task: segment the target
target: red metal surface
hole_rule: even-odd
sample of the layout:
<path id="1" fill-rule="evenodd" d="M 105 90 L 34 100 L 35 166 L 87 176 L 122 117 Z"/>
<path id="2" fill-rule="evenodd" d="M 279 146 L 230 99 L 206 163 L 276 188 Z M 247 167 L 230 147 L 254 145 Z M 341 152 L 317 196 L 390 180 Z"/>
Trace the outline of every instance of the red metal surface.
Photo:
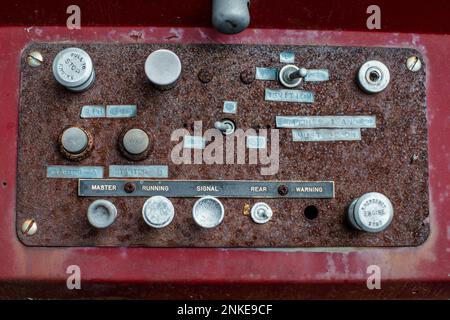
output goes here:
<path id="1" fill-rule="evenodd" d="M 448 16 L 450 9 L 450 2 L 446 0 L 429 0 L 425 3 L 421 1 L 401 0 L 339 0 L 280 0 L 276 1 L 262 0 L 250 0 L 251 28 L 307 29 L 312 30 L 342 30 L 365 31 L 367 16 L 366 11 L 369 6 L 375 4 L 382 9 L 382 32 L 450 33 L 450 20 Z M 211 27 L 211 0 L 197 0 L 193 1 L 179 0 L 99 0 L 95 1 L 89 0 L 29 0 L 25 1 L 11 0 L 3 0 L 0 15 L 0 25 L 25 25 L 64 26 L 68 17 L 66 10 L 69 5 L 75 4 L 80 7 L 82 15 L 82 25 L 87 26 L 164 26 L 187 27 Z"/>
<path id="2" fill-rule="evenodd" d="M 149 28 L 84 28 L 79 31 L 68 32 L 65 28 L 52 27 L 40 28 L 5 27 L 0 29 L 0 51 L 2 58 L 0 64 L 0 144 L 2 148 L 0 155 L 0 244 L 0 296 L 83 297 L 96 296 L 172 297 L 239 296 L 247 294 L 251 297 L 381 297 L 415 297 L 422 296 L 448 298 L 450 294 L 449 276 L 450 238 L 450 110 L 448 106 L 450 95 L 448 88 L 450 69 L 447 54 L 450 50 L 450 39 L 446 36 L 430 35 L 308 31 L 250 29 L 237 36 L 226 36 L 209 29 Z M 382 46 L 412 47 L 421 51 L 426 59 L 429 139 L 430 209 L 431 235 L 423 245 L 417 248 L 365 249 L 258 250 L 206 249 L 42 248 L 29 248 L 20 244 L 15 233 L 15 190 L 20 50 L 30 41 L 60 41 L 64 40 L 77 41 L 165 42 L 188 43 L 212 42 L 234 43 Z M 74 264 L 80 266 L 82 274 L 82 290 L 76 292 L 65 289 L 66 267 Z M 382 291 L 366 289 L 367 269 L 368 265 L 379 265 L 382 272 Z M 178 288 L 177 294 L 170 295 Z"/>

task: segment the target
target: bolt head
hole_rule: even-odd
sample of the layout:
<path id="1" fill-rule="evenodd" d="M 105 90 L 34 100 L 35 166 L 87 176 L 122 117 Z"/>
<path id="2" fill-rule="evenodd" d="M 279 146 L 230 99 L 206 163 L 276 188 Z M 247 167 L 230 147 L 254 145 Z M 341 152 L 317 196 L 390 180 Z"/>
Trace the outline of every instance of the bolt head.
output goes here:
<path id="1" fill-rule="evenodd" d="M 407 69 L 413 72 L 416 72 L 420 70 L 422 65 L 421 60 L 416 56 L 412 56 L 408 58 L 406 62 Z"/>
<path id="2" fill-rule="evenodd" d="M 27 57 L 27 62 L 29 66 L 33 67 L 37 67 L 41 66 L 43 62 L 43 58 L 42 54 L 38 51 L 33 51 L 29 53 Z"/>
<path id="3" fill-rule="evenodd" d="M 35 234 L 37 231 L 37 225 L 35 220 L 33 219 L 28 219 L 24 221 L 24 222 L 21 229 L 22 233 L 27 236 L 31 236 Z"/>

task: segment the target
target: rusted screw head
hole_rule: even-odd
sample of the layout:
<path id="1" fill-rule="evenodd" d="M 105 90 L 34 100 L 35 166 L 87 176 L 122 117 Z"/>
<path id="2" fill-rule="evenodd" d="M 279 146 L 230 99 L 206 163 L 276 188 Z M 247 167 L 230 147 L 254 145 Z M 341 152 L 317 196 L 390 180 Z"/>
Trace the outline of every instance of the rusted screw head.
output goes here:
<path id="1" fill-rule="evenodd" d="M 240 73 L 240 77 L 241 81 L 245 84 L 250 84 L 254 81 L 255 77 L 254 71 L 249 69 L 245 69 Z"/>
<path id="2" fill-rule="evenodd" d="M 422 65 L 421 60 L 416 56 L 412 56 L 408 58 L 406 62 L 407 69 L 413 72 L 416 72 L 420 70 Z"/>
<path id="3" fill-rule="evenodd" d="M 23 222 L 21 230 L 22 232 L 25 236 L 31 236 L 35 234 L 37 230 L 37 225 L 35 220 L 33 219 L 28 219 Z"/>
<path id="4" fill-rule="evenodd" d="M 124 185 L 124 189 L 126 193 L 130 193 L 134 192 L 136 188 L 134 183 L 129 182 Z"/>
<path id="5" fill-rule="evenodd" d="M 198 76 L 199 80 L 203 83 L 209 83 L 213 78 L 213 73 L 209 70 L 205 68 L 204 68 L 199 71 Z"/>
<path id="6" fill-rule="evenodd" d="M 43 62 L 43 58 L 42 54 L 38 51 L 33 51 L 29 53 L 27 57 L 27 62 L 29 66 L 33 67 L 37 67 L 41 66 Z"/>
<path id="7" fill-rule="evenodd" d="M 278 193 L 282 196 L 284 196 L 288 194 L 289 190 L 287 186 L 285 185 L 280 185 L 278 188 Z"/>

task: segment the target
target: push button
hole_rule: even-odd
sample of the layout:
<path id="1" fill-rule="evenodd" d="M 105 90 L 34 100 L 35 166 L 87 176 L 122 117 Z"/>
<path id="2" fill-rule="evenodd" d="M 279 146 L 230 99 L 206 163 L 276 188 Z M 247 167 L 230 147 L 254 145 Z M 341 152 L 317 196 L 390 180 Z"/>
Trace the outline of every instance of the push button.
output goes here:
<path id="1" fill-rule="evenodd" d="M 146 158 L 148 153 L 149 147 L 150 146 L 149 137 L 147 133 L 141 129 L 136 128 L 132 128 L 122 133 L 119 139 L 119 146 L 123 154 L 128 158 L 132 160 L 142 160 Z"/>
<path id="2" fill-rule="evenodd" d="M 65 129 L 60 136 L 59 140 L 60 144 L 60 148 L 63 155 L 70 160 L 78 161 L 86 158 L 89 154 L 93 146 L 93 138 L 86 131 L 81 128 L 73 126 Z"/>
<path id="3" fill-rule="evenodd" d="M 72 47 L 73 48 L 67 48 L 59 52 L 54 59 L 52 68 L 54 77 L 57 82 L 69 90 L 76 92 L 81 92 L 90 88 L 93 84 L 95 80 L 95 73 L 92 61 L 88 53 L 81 49 Z"/>
<path id="4" fill-rule="evenodd" d="M 168 89 L 174 86 L 179 77 L 181 73 L 181 62 L 177 55 L 173 52 L 169 50 L 164 49 L 160 49 L 151 53 L 147 58 L 145 64 L 145 72 L 147 77 L 152 84 L 156 87 L 160 89 Z"/>
<path id="5" fill-rule="evenodd" d="M 355 229 L 368 232 L 380 232 L 386 229 L 392 222 L 394 212 L 392 203 L 385 195 L 375 192 L 371 192 L 363 195 L 359 198 L 355 199 L 350 205 L 348 209 L 347 216 L 349 222 Z"/>
<path id="6" fill-rule="evenodd" d="M 117 210 L 113 203 L 109 201 L 100 199 L 102 200 L 97 200 L 92 203 L 88 208 L 87 216 L 89 222 L 93 227 L 101 229 L 106 228 L 113 224 L 117 216 Z"/>
<path id="7" fill-rule="evenodd" d="M 206 228 L 212 228 L 216 227 L 223 221 L 224 215 L 224 208 L 221 202 L 217 198 L 210 196 L 205 196 L 196 201 L 193 208 L 193 218 L 196 223 L 201 227 Z"/>
<path id="8" fill-rule="evenodd" d="M 147 200 L 144 204 L 142 211 L 143 218 L 148 225 L 155 228 L 161 228 L 165 227 L 170 224 L 174 217 L 174 207 L 172 203 L 168 198 L 161 196 L 153 196 Z"/>

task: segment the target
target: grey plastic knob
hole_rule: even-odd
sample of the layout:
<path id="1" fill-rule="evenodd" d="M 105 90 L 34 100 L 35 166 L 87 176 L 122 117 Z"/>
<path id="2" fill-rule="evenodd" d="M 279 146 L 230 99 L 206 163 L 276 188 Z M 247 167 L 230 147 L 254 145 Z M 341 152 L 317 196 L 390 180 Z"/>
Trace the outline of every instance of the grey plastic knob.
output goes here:
<path id="1" fill-rule="evenodd" d="M 212 5 L 212 23 L 215 28 L 220 32 L 227 34 L 235 34 L 241 32 L 249 26 L 250 22 L 249 4 L 250 0 L 213 0 Z"/>
<path id="2" fill-rule="evenodd" d="M 115 220 L 117 216 L 117 209 L 112 202 L 105 200 L 101 199 L 93 202 L 88 208 L 87 216 L 89 222 L 93 227 L 101 229 L 109 227 Z"/>
<path id="3" fill-rule="evenodd" d="M 88 137 L 85 131 L 80 128 L 76 127 L 70 127 L 64 131 L 61 137 L 61 143 L 64 149 L 69 153 L 74 154 L 78 154 L 84 151 L 88 145 Z"/>
<path id="4" fill-rule="evenodd" d="M 128 153 L 133 154 L 140 154 L 146 151 L 149 145 L 149 138 L 146 132 L 140 129 L 133 128 L 127 131 L 123 137 L 123 146 Z"/>
<path id="5" fill-rule="evenodd" d="M 173 52 L 169 50 L 164 49 L 160 49 L 151 53 L 147 58 L 145 64 L 145 72 L 147 77 L 152 84 L 156 87 L 160 89 L 168 89 L 174 86 L 176 82 L 180 76 L 182 67 L 181 66 L 181 62 L 177 55 Z"/>
<path id="6" fill-rule="evenodd" d="M 95 73 L 93 63 L 88 53 L 79 48 L 70 47 L 72 48 L 67 48 L 59 52 L 54 59 L 52 67 L 54 77 L 57 82 L 66 88 L 71 91 L 78 92 L 84 91 L 91 87 L 95 80 Z"/>

